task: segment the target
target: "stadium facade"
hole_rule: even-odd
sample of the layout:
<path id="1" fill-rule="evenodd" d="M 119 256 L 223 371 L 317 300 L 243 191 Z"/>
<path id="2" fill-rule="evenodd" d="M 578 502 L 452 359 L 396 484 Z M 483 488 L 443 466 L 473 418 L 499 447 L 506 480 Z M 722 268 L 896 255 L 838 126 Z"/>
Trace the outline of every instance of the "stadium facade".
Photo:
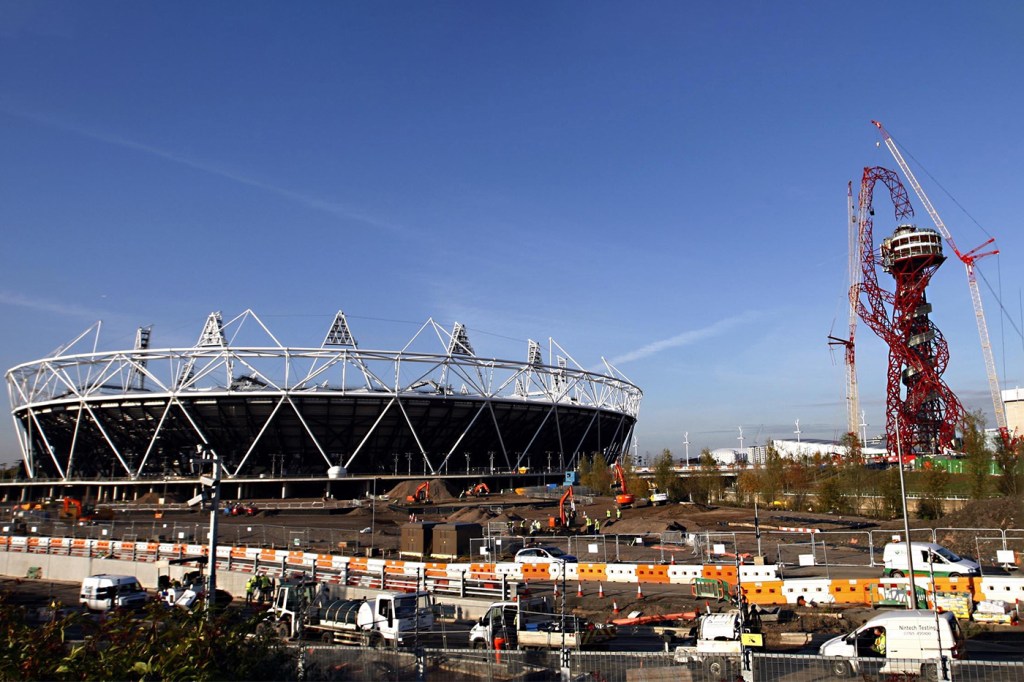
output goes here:
<path id="1" fill-rule="evenodd" d="M 529 340 L 525 361 L 486 359 L 475 354 L 465 327 L 457 322 L 450 332 L 429 319 L 401 350 L 365 350 L 356 343 L 344 314 L 338 311 L 320 347 L 283 347 L 253 311 L 246 311 L 225 323 L 220 313 L 210 314 L 194 347 L 152 349 L 150 328 L 140 328 L 132 350 L 97 351 L 99 324 L 50 357 L 16 366 L 5 374 L 27 478 L 41 480 L 137 479 L 195 476 L 197 460 L 217 458 L 224 478 L 246 479 L 390 474 L 411 476 L 519 470 L 522 466 L 572 468 L 581 454 L 599 453 L 611 462 L 629 447 L 642 396 L 641 390 L 605 361 L 606 374 L 583 369 L 554 340 L 549 340 L 547 365 L 540 344 Z M 243 326 L 260 334 L 262 344 L 238 344 Z M 74 353 L 94 333 L 91 352 Z M 412 350 L 427 344 L 434 352 Z"/>

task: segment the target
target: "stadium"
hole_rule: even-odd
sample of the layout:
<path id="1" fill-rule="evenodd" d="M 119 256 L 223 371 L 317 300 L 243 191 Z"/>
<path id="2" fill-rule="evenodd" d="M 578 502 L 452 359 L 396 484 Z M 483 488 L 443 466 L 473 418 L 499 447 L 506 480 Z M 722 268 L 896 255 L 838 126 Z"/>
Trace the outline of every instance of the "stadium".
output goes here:
<path id="1" fill-rule="evenodd" d="M 609 462 L 627 451 L 643 394 L 606 361 L 604 374 L 582 368 L 553 340 L 549 340 L 547 364 L 540 344 L 529 340 L 524 361 L 481 358 L 475 353 L 466 328 L 457 322 L 449 333 L 430 318 L 400 350 L 367 350 L 358 346 L 343 312 L 338 312 L 319 347 L 284 347 L 254 312 L 248 310 L 225 323 L 220 313 L 210 313 L 194 346 L 186 348 L 151 348 L 152 328 L 139 328 L 132 350 L 98 351 L 99 324 L 50 357 L 16 366 L 5 374 L 27 480 L 67 482 L 104 480 L 125 482 L 196 477 L 198 460 L 217 460 L 223 480 L 331 479 L 349 476 L 440 476 L 573 468 L 581 454 L 601 453 Z M 91 352 L 72 352 L 87 344 Z"/>

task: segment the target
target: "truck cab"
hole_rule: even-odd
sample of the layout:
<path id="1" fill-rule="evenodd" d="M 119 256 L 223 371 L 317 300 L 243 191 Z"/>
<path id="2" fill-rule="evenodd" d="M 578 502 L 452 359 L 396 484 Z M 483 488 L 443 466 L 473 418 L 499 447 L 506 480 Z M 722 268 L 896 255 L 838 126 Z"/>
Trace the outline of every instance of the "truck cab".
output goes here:
<path id="1" fill-rule="evenodd" d="M 980 575 L 980 564 L 970 559 L 959 556 L 945 547 L 936 543 L 920 542 L 894 542 L 886 545 L 883 549 L 884 577 L 903 577 L 910 574 L 910 566 L 912 561 L 914 574 L 928 575 L 931 571 L 936 575 L 952 577 Z"/>
<path id="2" fill-rule="evenodd" d="M 495 649 L 495 639 L 502 639 L 506 648 L 518 648 L 518 632 L 529 627 L 530 623 L 536 624 L 553 618 L 551 607 L 545 598 L 535 598 L 519 601 L 495 602 L 470 630 L 470 647 L 478 649 Z"/>
<path id="3" fill-rule="evenodd" d="M 93 611 L 108 611 L 120 608 L 141 608 L 148 600 L 148 595 L 135 576 L 107 574 L 98 574 L 84 578 L 80 592 L 80 604 Z"/>
<path id="4" fill-rule="evenodd" d="M 820 656 L 830 657 L 829 669 L 835 677 L 849 677 L 865 673 L 920 675 L 925 679 L 935 679 L 933 673 L 940 657 L 961 658 L 965 650 L 965 638 L 954 615 L 949 612 L 938 613 L 924 608 L 890 612 L 876 616 L 851 632 L 829 640 L 820 646 Z M 884 645 L 878 647 L 879 635 L 883 636 Z"/>

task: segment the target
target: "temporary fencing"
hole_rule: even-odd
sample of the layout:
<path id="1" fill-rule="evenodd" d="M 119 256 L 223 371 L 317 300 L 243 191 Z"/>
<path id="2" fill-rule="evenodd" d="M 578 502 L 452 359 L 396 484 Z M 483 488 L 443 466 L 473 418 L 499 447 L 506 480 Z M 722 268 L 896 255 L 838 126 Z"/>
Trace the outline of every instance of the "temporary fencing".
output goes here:
<path id="1" fill-rule="evenodd" d="M 833 682 L 838 679 L 866 679 L 899 682 L 946 680 L 950 682 L 1018 682 L 1024 678 L 1024 662 L 1009 662 L 939 659 L 925 660 L 888 660 L 877 658 L 839 659 L 808 655 L 753 653 L 749 657 L 749 669 L 745 670 L 740 658 L 694 658 L 682 661 L 674 652 L 508 651 L 461 649 L 422 649 L 415 652 L 329 646 L 304 646 L 298 649 L 295 679 L 316 680 L 416 680 L 446 682 L 533 680 L 550 681 L 561 680 L 563 666 L 572 682 L 734 682 L 738 680 L 785 680 L 789 682 Z M 893 672 L 887 674 L 881 669 L 886 663 Z"/>

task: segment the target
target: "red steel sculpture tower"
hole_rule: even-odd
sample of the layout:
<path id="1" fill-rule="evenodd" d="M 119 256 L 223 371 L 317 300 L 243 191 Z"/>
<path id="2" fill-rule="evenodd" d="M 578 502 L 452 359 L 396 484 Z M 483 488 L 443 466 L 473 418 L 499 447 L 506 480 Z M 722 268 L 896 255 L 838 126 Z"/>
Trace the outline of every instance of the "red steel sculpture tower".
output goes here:
<path id="1" fill-rule="evenodd" d="M 861 294 L 858 304 L 858 315 L 889 347 L 886 401 L 886 428 L 888 449 L 893 453 L 900 452 L 905 459 L 950 448 L 965 414 L 961 402 L 941 378 L 949 359 L 948 344 L 929 318 L 931 307 L 926 298 L 926 289 L 932 276 L 945 259 L 942 252 L 942 236 L 934 230 L 917 228 L 905 221 L 914 215 L 907 192 L 894 171 L 879 167 L 864 168 L 859 198 L 858 215 L 862 271 Z M 885 237 L 876 253 L 873 238 L 873 190 L 879 180 L 887 186 L 894 206 L 897 226 L 891 237 Z M 886 291 L 878 284 L 877 269 L 879 265 L 895 279 L 895 292 Z"/>

